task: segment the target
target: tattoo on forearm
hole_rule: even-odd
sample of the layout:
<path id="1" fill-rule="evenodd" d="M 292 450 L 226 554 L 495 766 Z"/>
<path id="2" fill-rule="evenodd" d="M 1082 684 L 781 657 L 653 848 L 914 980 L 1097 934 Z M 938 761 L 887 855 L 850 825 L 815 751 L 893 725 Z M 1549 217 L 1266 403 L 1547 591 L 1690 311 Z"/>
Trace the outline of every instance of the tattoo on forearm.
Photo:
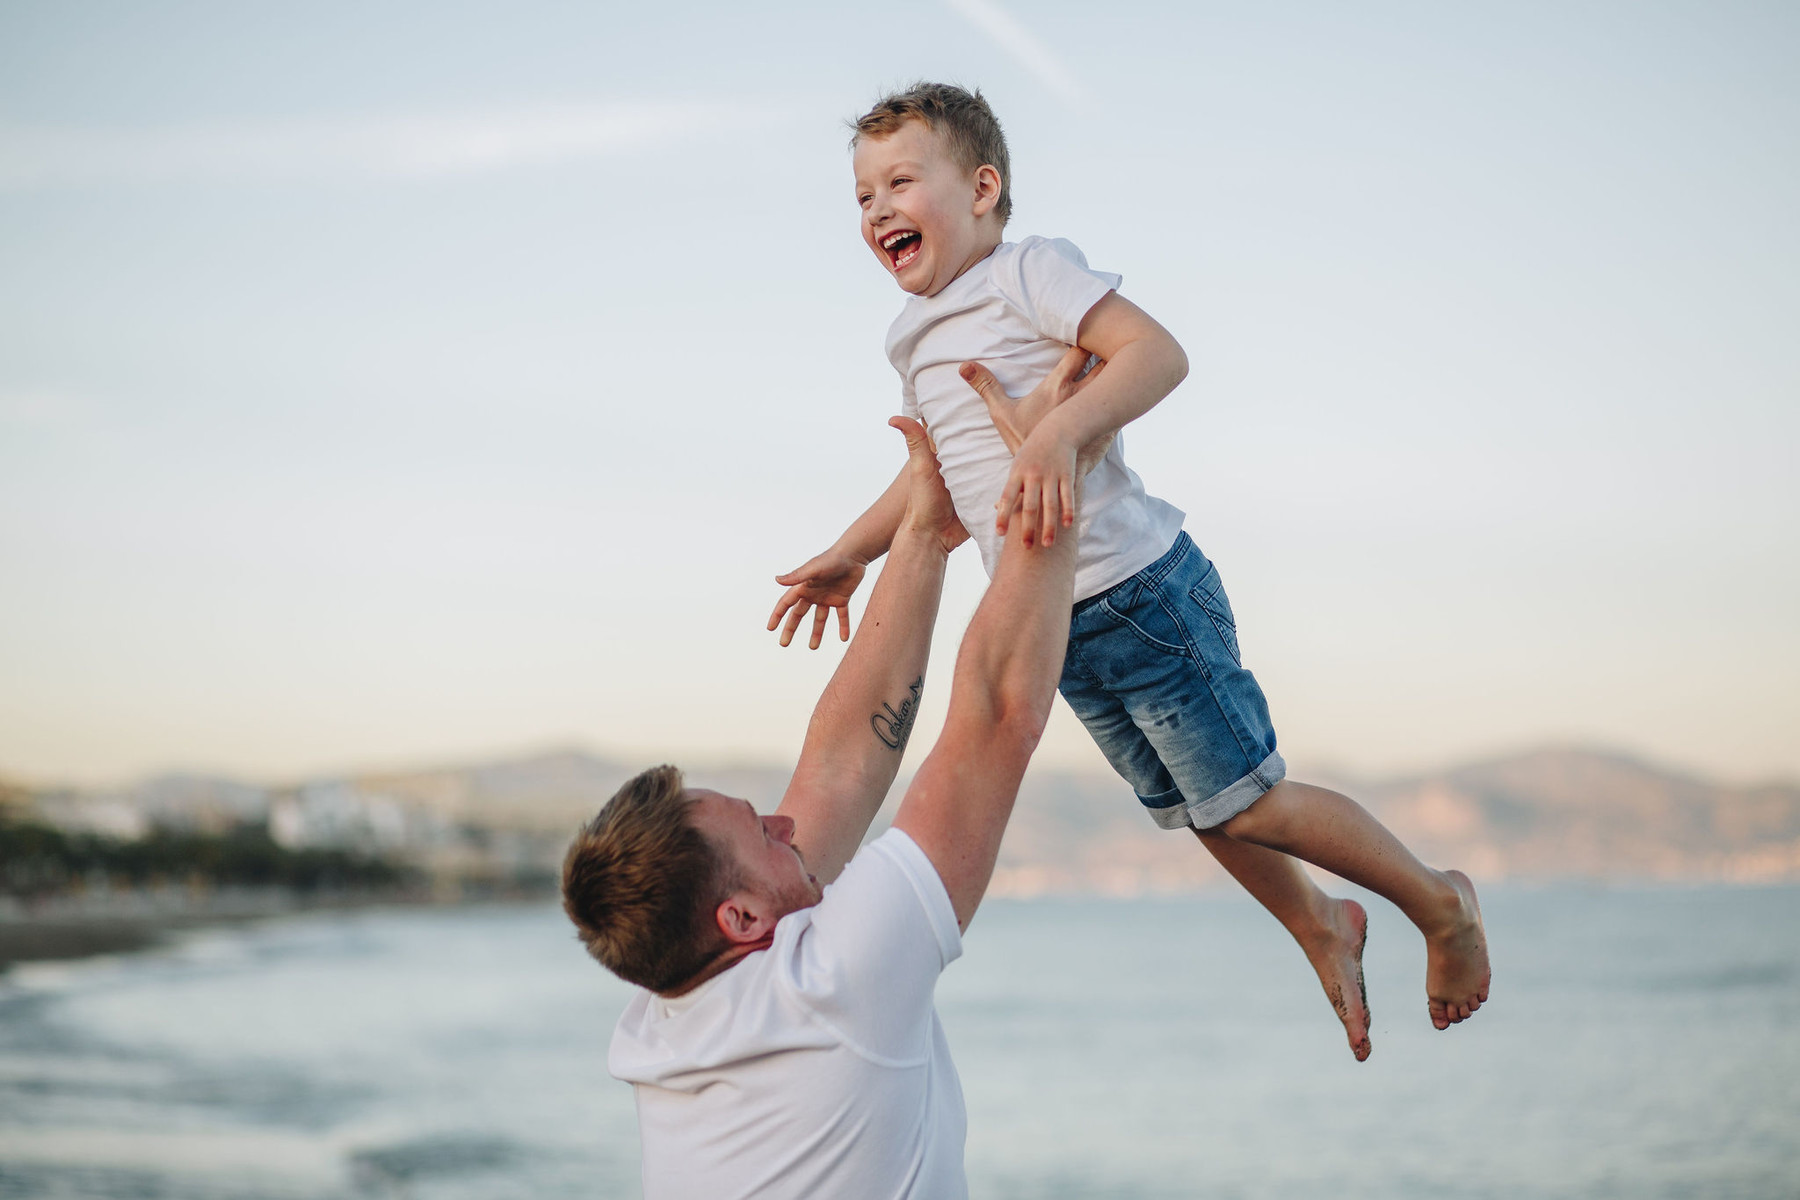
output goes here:
<path id="1" fill-rule="evenodd" d="M 897 708 L 884 702 L 881 711 L 871 715 L 871 726 L 878 739 L 891 750 L 903 752 L 911 733 L 918 710 L 923 681 L 921 674 L 907 689 L 907 693 Z"/>

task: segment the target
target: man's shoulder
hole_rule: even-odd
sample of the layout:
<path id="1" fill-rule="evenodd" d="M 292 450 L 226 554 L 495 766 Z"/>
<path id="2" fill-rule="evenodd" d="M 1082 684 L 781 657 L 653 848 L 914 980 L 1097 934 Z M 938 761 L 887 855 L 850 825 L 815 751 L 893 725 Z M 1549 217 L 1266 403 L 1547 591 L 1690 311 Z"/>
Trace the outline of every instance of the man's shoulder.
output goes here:
<path id="1" fill-rule="evenodd" d="M 804 913 L 804 926 L 795 929 L 795 938 L 804 933 L 828 943 L 845 934 L 854 945 L 866 945 L 868 936 L 881 933 L 922 935 L 935 944 L 944 964 L 961 954 L 961 938 L 947 890 L 928 856 L 905 831 L 892 827 L 860 849 L 835 882 L 828 886 L 820 903 Z"/>

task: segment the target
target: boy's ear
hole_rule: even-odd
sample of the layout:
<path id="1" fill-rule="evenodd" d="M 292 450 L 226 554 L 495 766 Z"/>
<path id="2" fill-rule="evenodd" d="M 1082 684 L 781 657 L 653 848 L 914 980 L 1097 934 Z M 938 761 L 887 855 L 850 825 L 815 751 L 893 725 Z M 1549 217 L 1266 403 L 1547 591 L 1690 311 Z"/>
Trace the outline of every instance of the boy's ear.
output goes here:
<path id="1" fill-rule="evenodd" d="M 976 217 L 984 217 L 993 211 L 998 202 L 1001 189 L 1001 178 L 997 169 L 990 164 L 982 164 L 975 173 L 975 199 L 973 212 Z"/>

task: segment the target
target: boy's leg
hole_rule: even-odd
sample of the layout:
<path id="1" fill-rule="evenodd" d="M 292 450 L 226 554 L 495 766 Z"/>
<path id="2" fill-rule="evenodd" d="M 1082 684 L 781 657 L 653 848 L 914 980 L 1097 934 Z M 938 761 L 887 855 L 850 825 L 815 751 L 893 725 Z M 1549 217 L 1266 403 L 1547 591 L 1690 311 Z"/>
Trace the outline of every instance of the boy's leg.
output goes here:
<path id="1" fill-rule="evenodd" d="M 1218 834 L 1195 831 L 1203 847 L 1290 932 L 1305 953 L 1344 1026 L 1351 1049 L 1360 1062 L 1368 1057 L 1371 1047 L 1361 965 L 1367 917 L 1356 901 L 1335 899 L 1322 892 L 1297 862 L 1286 855 Z M 1157 825 L 1170 829 L 1188 828 L 1185 802 L 1152 747 L 1119 700 L 1094 682 L 1079 660 L 1081 638 L 1072 635 L 1060 691 L 1118 773 L 1134 789 Z"/>
<path id="2" fill-rule="evenodd" d="M 1217 828 L 1233 840 L 1299 857 L 1391 900 L 1422 931 L 1428 947 L 1427 1000 L 1434 1026 L 1443 1029 L 1472 1015 L 1488 997 L 1491 973 L 1478 902 L 1472 885 L 1462 872 L 1435 870 L 1424 865 L 1382 824 L 1350 798 L 1324 788 L 1283 780 L 1245 809 Z"/>
<path id="3" fill-rule="evenodd" d="M 1356 1060 L 1365 1061 L 1373 1048 L 1369 1033 L 1370 1019 L 1362 963 L 1367 930 L 1367 914 L 1356 900 L 1334 898 L 1319 889 L 1294 857 L 1210 831 L 1193 831 L 1213 857 L 1294 936 L 1306 955 L 1344 1027 Z"/>
<path id="4" fill-rule="evenodd" d="M 1428 998 L 1432 1021 L 1440 1029 L 1468 1017 L 1487 999 L 1489 980 L 1487 951 L 1473 888 L 1459 872 L 1438 872 L 1424 866 L 1365 810 L 1340 794 L 1287 781 L 1262 690 L 1240 659 L 1234 616 L 1216 569 L 1183 533 L 1166 559 L 1106 596 L 1086 618 L 1111 625 L 1120 633 L 1089 661 L 1095 678 L 1126 707 L 1179 791 L 1188 798 L 1187 815 L 1194 827 L 1304 859 L 1394 901 L 1423 932 L 1428 944 Z"/>

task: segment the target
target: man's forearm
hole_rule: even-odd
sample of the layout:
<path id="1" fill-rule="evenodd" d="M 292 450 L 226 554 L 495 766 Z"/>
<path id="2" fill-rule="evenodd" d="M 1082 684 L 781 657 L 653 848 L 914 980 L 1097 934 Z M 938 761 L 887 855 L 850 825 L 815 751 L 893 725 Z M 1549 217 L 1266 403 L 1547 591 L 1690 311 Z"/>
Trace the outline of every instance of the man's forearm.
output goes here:
<path id="1" fill-rule="evenodd" d="M 895 823 L 920 845 L 939 873 L 961 924 L 966 926 L 991 879 L 1000 843 L 1026 766 L 1047 721 L 1065 654 L 1071 609 L 1078 537 L 1071 535 L 1039 549 L 1024 546 L 1022 523 L 1010 530 L 996 574 L 964 636 L 956 668 L 947 718 L 940 740 L 912 782 Z"/>
<path id="2" fill-rule="evenodd" d="M 830 882 L 855 851 L 893 781 L 918 712 L 947 555 L 938 536 L 903 528 L 893 536 L 887 559 L 856 634 L 812 714 L 802 753 L 781 810 L 797 820 L 796 840 L 821 881 Z"/>

